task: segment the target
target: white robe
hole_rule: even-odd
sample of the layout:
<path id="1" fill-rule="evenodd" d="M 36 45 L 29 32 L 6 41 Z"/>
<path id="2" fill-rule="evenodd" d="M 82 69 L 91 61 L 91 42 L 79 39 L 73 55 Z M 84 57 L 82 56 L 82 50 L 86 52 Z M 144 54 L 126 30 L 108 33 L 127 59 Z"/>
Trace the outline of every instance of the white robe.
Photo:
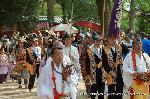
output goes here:
<path id="1" fill-rule="evenodd" d="M 79 71 L 80 69 L 79 56 L 78 49 L 76 47 L 72 46 L 70 47 L 72 48 L 68 47 L 65 47 L 65 45 L 63 51 L 66 56 L 69 57 L 70 57 L 70 54 L 72 55 L 74 60 L 72 62 L 77 70 Z M 70 52 L 71 49 L 71 53 Z"/>
<path id="2" fill-rule="evenodd" d="M 47 99 L 47 96 L 50 96 L 50 99 L 54 99 L 53 91 L 54 85 L 53 81 L 52 80 L 52 72 L 51 63 L 52 59 L 51 57 L 49 58 L 48 59 L 45 66 L 44 66 L 43 70 L 42 70 L 37 82 L 37 94 L 40 98 L 41 99 Z M 76 99 L 74 95 L 75 92 L 76 94 L 76 90 L 72 86 L 76 85 L 76 82 L 75 82 L 73 77 L 71 75 L 67 80 L 66 82 L 65 80 L 65 87 L 64 89 L 65 93 L 71 92 L 69 93 L 71 93 L 71 97 L 72 99 Z M 56 73 L 56 71 L 61 72 L 62 72 L 61 69 L 62 68 L 60 65 L 59 69 L 57 68 L 55 64 L 54 63 L 54 68 L 57 70 L 55 71 L 54 72 L 56 79 L 56 88 L 59 93 L 63 92 L 62 91 L 62 75 L 58 73 Z M 68 57 L 66 56 L 64 56 L 64 58 L 63 62 L 64 66 L 71 63 Z"/>
<path id="3" fill-rule="evenodd" d="M 72 55 L 74 60 L 73 59 L 72 64 L 74 64 L 73 71 L 72 70 L 73 75 L 72 75 L 68 78 L 70 82 L 69 86 L 74 90 L 70 90 L 72 91 L 71 94 L 72 99 L 76 99 L 77 90 L 77 86 L 79 78 L 79 72 L 81 68 L 80 65 L 79 60 L 79 56 L 78 49 L 76 47 L 72 46 L 70 47 L 72 48 L 64 46 L 64 50 L 63 48 L 64 52 L 64 53 L 67 57 L 71 58 L 68 56 L 71 54 Z M 71 49 L 71 53 L 70 52 Z"/>
<path id="4" fill-rule="evenodd" d="M 128 89 L 129 87 L 130 89 L 131 83 L 132 85 L 133 78 L 132 74 L 135 72 L 133 67 L 132 56 L 132 52 L 130 52 L 126 57 L 124 60 L 123 65 L 123 80 L 124 82 Z M 136 60 L 137 71 L 138 73 L 150 71 L 149 70 L 148 68 L 150 65 L 150 57 L 145 53 L 143 53 L 144 57 L 145 57 L 146 61 L 145 63 L 145 61 L 141 53 L 141 59 L 139 58 L 137 54 L 135 54 Z M 146 64 L 147 61 L 148 65 L 148 67 L 146 66 Z"/>

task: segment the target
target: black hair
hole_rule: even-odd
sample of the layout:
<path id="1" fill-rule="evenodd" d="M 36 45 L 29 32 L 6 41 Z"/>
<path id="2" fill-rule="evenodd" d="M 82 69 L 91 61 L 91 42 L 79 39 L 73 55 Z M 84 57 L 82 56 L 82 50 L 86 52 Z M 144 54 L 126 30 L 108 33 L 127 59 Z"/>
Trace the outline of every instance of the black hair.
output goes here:
<path id="1" fill-rule="evenodd" d="M 63 38 L 64 41 L 66 38 L 71 38 L 72 36 L 68 34 L 65 34 Z"/>
<path id="2" fill-rule="evenodd" d="M 51 49 L 50 56 L 54 55 L 54 51 L 57 49 L 60 50 L 64 49 L 61 47 L 52 47 Z"/>
<path id="3" fill-rule="evenodd" d="M 103 39 L 103 45 L 106 46 L 107 46 L 109 42 L 108 43 L 108 38 L 109 37 Z"/>

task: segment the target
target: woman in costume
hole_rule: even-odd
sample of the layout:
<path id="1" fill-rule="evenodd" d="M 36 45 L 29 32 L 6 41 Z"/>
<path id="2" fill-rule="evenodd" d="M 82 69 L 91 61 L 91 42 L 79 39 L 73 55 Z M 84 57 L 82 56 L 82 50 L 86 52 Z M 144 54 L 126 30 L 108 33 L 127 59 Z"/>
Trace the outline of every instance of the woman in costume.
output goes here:
<path id="1" fill-rule="evenodd" d="M 149 74 L 150 61 L 150 57 L 146 53 L 142 51 L 142 44 L 140 39 L 136 38 L 133 41 L 133 51 L 130 51 L 130 52 L 125 59 L 123 63 L 123 79 L 125 84 L 129 90 L 130 92 L 130 99 L 148 99 L 149 87 L 148 82 L 150 77 Z"/>
<path id="2" fill-rule="evenodd" d="M 6 55 L 3 47 L 1 47 L 0 50 L 0 83 L 4 83 L 6 80 L 8 72 L 8 59 L 7 55 Z"/>

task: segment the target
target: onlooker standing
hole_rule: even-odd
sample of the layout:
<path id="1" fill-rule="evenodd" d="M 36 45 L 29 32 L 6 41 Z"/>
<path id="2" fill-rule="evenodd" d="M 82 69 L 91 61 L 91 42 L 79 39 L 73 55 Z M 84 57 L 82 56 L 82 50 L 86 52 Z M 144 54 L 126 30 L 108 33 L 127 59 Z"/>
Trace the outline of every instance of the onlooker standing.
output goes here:
<path id="1" fill-rule="evenodd" d="M 8 71 L 8 58 L 4 51 L 4 50 L 3 46 L 1 49 L 0 47 L 0 83 L 4 83 L 7 77 Z"/>

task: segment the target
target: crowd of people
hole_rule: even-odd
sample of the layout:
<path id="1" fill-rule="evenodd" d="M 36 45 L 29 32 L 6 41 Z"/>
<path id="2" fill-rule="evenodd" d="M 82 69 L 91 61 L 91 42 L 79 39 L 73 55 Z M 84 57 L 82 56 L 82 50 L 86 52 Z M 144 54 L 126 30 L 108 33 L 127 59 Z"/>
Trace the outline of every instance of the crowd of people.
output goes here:
<path id="1" fill-rule="evenodd" d="M 129 32 L 127 36 L 124 31 L 120 31 L 119 37 L 117 38 L 113 36 L 104 38 L 95 32 L 91 33 L 82 33 L 80 39 L 76 39 L 74 34 L 65 34 L 61 37 L 51 35 L 47 35 L 47 37 L 33 33 L 29 36 L 25 35 L 24 36 L 14 35 L 10 38 L 6 36 L 1 37 L 0 46 L 0 83 L 7 83 L 6 79 L 9 74 L 12 80 L 16 80 L 19 88 L 23 88 L 22 78 L 24 82 L 24 87 L 29 89 L 30 93 L 32 90 L 37 77 L 37 95 L 42 99 L 77 99 L 77 93 L 78 89 L 77 87 L 79 80 L 83 80 L 85 84 L 87 94 L 91 99 L 95 99 L 97 95 L 98 99 L 104 99 L 104 96 L 107 95 L 109 99 L 122 99 L 124 94 L 123 91 L 124 85 L 128 88 L 132 99 L 148 99 L 150 74 L 150 41 L 146 38 L 139 34 L 132 33 L 131 35 Z M 106 84 L 108 87 L 108 91 L 106 94 L 105 90 Z"/>

